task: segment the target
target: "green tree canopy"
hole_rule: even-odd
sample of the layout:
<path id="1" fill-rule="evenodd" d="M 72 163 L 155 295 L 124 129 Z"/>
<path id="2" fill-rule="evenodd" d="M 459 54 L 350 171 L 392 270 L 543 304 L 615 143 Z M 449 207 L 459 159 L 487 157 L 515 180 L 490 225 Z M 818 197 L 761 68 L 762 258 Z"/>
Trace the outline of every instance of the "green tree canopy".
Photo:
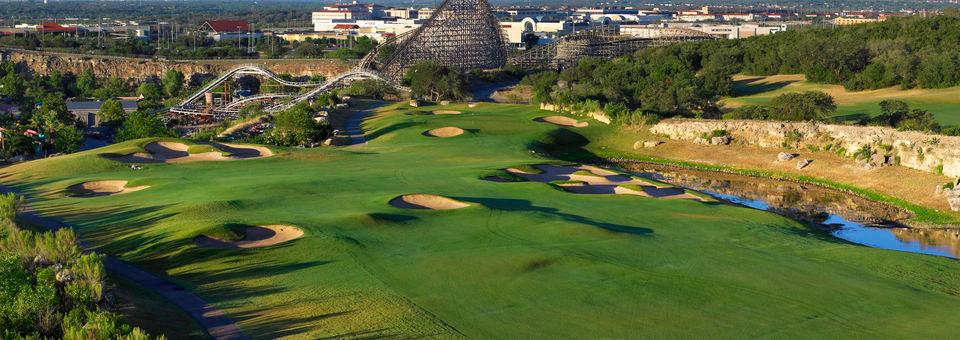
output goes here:
<path id="1" fill-rule="evenodd" d="M 471 94 L 465 75 L 448 67 L 440 65 L 436 63 L 427 61 L 418 63 L 408 70 L 405 76 L 404 82 L 409 85 L 413 96 L 426 98 L 433 101 L 450 100 L 459 100 L 468 98 Z"/>
<path id="2" fill-rule="evenodd" d="M 152 137 L 176 137 L 175 133 L 166 127 L 158 115 L 151 113 L 141 111 L 137 111 L 130 114 L 123 122 L 117 133 L 115 138 L 118 142 L 122 141 Z"/>
<path id="3" fill-rule="evenodd" d="M 774 111 L 773 115 L 776 119 L 790 121 L 811 121 L 824 119 L 836 110 L 836 106 L 833 97 L 821 91 L 807 91 L 809 92 L 792 93 L 788 93 L 777 96 L 772 100 L 771 105 Z"/>
<path id="4" fill-rule="evenodd" d="M 97 114 L 100 121 L 101 125 L 112 126 L 118 126 L 123 123 L 127 115 L 119 101 L 112 99 L 107 99 L 101 106 Z"/>
<path id="5" fill-rule="evenodd" d="M 162 80 L 162 84 L 164 92 L 170 97 L 174 97 L 179 95 L 183 87 L 185 78 L 183 73 L 175 69 L 171 69 L 167 71 Z"/>

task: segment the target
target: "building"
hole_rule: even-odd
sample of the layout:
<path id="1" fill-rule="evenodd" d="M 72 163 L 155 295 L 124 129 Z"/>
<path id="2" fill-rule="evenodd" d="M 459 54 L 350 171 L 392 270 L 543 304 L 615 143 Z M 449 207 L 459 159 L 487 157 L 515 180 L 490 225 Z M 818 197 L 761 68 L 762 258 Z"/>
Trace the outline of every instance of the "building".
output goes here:
<path id="1" fill-rule="evenodd" d="M 723 13 L 719 14 L 723 21 L 754 21 L 758 18 L 755 14 L 749 13 Z"/>
<path id="2" fill-rule="evenodd" d="M 341 35 L 334 32 L 311 32 L 285 32 L 276 34 L 277 37 L 289 42 L 301 42 L 312 39 L 314 40 L 327 39 L 331 39 L 343 41 L 349 40 L 348 36 Z"/>
<path id="3" fill-rule="evenodd" d="M 68 101 L 66 103 L 67 111 L 84 124 L 88 128 L 96 128 L 100 127 L 100 119 L 98 113 L 104 102 L 102 101 Z M 121 100 L 120 103 L 124 111 L 128 113 L 136 111 L 138 108 L 138 103 L 134 100 Z"/>
<path id="4" fill-rule="evenodd" d="M 339 4 L 324 6 L 321 10 L 312 12 L 312 19 L 315 23 L 318 20 L 367 20 L 375 18 L 383 17 L 386 13 L 383 12 L 383 7 L 378 5 L 370 5 L 372 7 L 356 3 L 350 4 Z M 378 16 L 375 16 L 372 6 L 376 6 L 382 14 Z"/>
<path id="5" fill-rule="evenodd" d="M 754 24 L 731 25 L 729 24 L 704 24 L 682 23 L 670 23 L 672 24 L 652 25 L 621 25 L 620 30 L 621 34 L 635 36 L 645 38 L 659 38 L 674 33 L 668 28 L 683 28 L 701 32 L 726 39 L 741 39 L 756 36 L 760 36 L 773 34 L 787 30 L 787 25 L 769 26 L 765 26 Z"/>
<path id="6" fill-rule="evenodd" d="M 263 35 L 259 32 L 255 32 L 251 29 L 251 25 L 247 21 L 239 20 L 210 20 L 203 23 L 200 28 L 200 32 L 204 32 L 209 37 L 216 41 L 232 40 L 237 39 L 246 39 L 250 38 L 259 39 Z"/>
<path id="7" fill-rule="evenodd" d="M 509 43 L 517 47 L 525 46 L 524 37 L 529 34 L 533 34 L 539 37 L 541 41 L 551 41 L 560 36 L 572 33 L 575 25 L 572 21 L 566 20 L 540 20 L 528 17 L 518 21 L 501 21 L 500 25 Z"/>
<path id="8" fill-rule="evenodd" d="M 386 17 L 400 19 L 418 19 L 418 14 L 417 10 L 409 8 L 391 8 L 384 10 Z"/>
<path id="9" fill-rule="evenodd" d="M 562 14 L 555 10 L 549 10 L 538 8 L 509 8 L 502 11 L 504 16 L 512 18 L 528 18 L 557 17 L 566 16 L 566 13 Z"/>
<path id="10" fill-rule="evenodd" d="M 834 25 L 840 26 L 855 25 L 860 24 L 877 22 L 882 21 L 880 18 L 873 18 L 851 17 L 836 17 L 832 21 Z"/>

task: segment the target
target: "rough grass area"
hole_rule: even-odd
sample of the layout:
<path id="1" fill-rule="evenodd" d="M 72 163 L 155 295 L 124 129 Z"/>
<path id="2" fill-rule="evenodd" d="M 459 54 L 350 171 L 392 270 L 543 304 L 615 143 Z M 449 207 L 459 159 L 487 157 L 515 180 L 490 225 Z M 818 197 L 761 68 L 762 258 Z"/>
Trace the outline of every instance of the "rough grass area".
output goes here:
<path id="1" fill-rule="evenodd" d="M 838 107 L 837 114 L 841 119 L 853 119 L 857 117 L 880 114 L 879 102 L 889 99 L 901 100 L 908 103 L 912 108 L 929 110 L 942 125 L 960 125 L 960 87 L 941 89 L 920 89 L 902 90 L 896 87 L 883 89 L 853 92 L 845 90 L 842 86 L 806 82 L 804 75 L 776 75 L 774 76 L 735 76 L 734 97 L 722 101 L 726 108 L 734 108 L 746 105 L 760 105 L 769 104 L 774 97 L 785 93 L 817 90 L 825 92 L 834 97 Z"/>
<path id="2" fill-rule="evenodd" d="M 573 195 L 539 183 L 497 183 L 480 179 L 493 169 L 554 162 L 543 153 L 544 149 L 567 155 L 587 155 L 620 144 L 598 136 L 627 139 L 599 122 L 575 131 L 532 121 L 547 114 L 530 106 L 488 105 L 475 109 L 451 104 L 462 115 L 406 115 L 387 106 L 363 122 L 369 144 L 359 148 L 280 149 L 276 156 L 239 162 L 205 162 L 149 165 L 139 172 L 97 156 L 98 150 L 17 165 L 0 170 L 3 181 L 32 194 L 34 208 L 69 222 L 95 248 L 160 273 L 217 304 L 253 338 L 301 337 L 488 338 L 839 338 L 843 337 L 946 338 L 956 336 L 955 315 L 960 308 L 960 262 L 944 258 L 870 248 L 847 243 L 805 225 L 771 213 L 731 205 L 619 195 Z M 304 238 L 270 248 L 231 250 L 198 248 L 192 238 L 232 223 L 247 225 L 288 224 L 305 229 Z M 67 185 L 92 178 L 124 178 L 150 184 L 152 188 L 132 195 L 83 200 L 52 195 Z M 387 202 L 407 192 L 441 195 L 472 204 L 468 209 L 434 211 L 400 210 Z M 455 125 L 480 132 L 440 142 L 420 135 L 424 129 Z M 132 147 L 134 142 L 110 147 L 106 151 Z"/>

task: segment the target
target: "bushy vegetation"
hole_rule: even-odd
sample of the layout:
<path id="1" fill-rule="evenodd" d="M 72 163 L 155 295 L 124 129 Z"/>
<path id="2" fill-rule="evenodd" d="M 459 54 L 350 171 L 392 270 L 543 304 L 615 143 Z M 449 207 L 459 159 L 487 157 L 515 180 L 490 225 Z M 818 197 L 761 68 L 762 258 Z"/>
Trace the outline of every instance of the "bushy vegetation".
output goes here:
<path id="1" fill-rule="evenodd" d="M 661 116 L 718 117 L 717 98 L 731 94 L 732 86 L 731 75 L 739 73 L 759 75 L 788 74 L 805 74 L 807 81 L 842 85 L 851 90 L 874 89 L 895 86 L 906 88 L 939 88 L 960 85 L 960 40 L 944 38 L 960 36 L 960 12 L 948 9 L 944 15 L 925 18 L 918 16 L 895 18 L 880 23 L 833 28 L 824 27 L 796 29 L 774 35 L 735 40 L 722 40 L 686 43 L 640 51 L 632 55 L 610 60 L 583 60 L 577 65 L 560 72 L 546 72 L 528 76 L 523 82 L 532 87 L 536 101 L 555 104 L 568 109 L 594 100 L 602 107 L 615 108 L 610 118 L 636 110 Z M 782 96 L 770 107 L 745 107 L 734 113 L 734 117 L 787 120 L 813 120 L 825 118 L 824 114 L 835 110 L 835 103 L 826 94 L 809 92 Z"/>
<path id="2" fill-rule="evenodd" d="M 118 316 L 105 310 L 105 270 L 101 256 L 95 253 L 84 254 L 79 250 L 77 236 L 68 228 L 42 233 L 18 229 L 15 220 L 23 199 L 14 194 L 2 194 L 0 198 L 0 336 L 6 339 L 22 338 L 101 339 L 150 339 L 146 333 L 122 322 Z"/>
<path id="3" fill-rule="evenodd" d="M 292 108 L 277 114 L 273 117 L 274 128 L 255 138 L 254 142 L 283 146 L 293 146 L 306 147 L 315 145 L 329 136 L 332 131 L 330 126 L 326 124 L 321 124 L 314 120 L 314 113 L 316 109 L 312 107 L 307 103 L 300 103 Z"/>
<path id="4" fill-rule="evenodd" d="M 0 158 L 7 158 L 19 155 L 28 156 L 33 155 L 42 156 L 56 152 L 70 153 L 79 151 L 84 139 L 84 132 L 77 119 L 67 111 L 67 100 L 84 100 L 95 99 L 104 101 L 97 115 L 101 125 L 101 131 L 108 137 L 116 135 L 119 141 L 137 138 L 171 136 L 172 132 L 166 128 L 155 112 L 162 106 L 165 98 L 179 95 L 184 89 L 184 74 L 175 70 L 168 71 L 163 78 L 149 79 L 134 87 L 130 81 L 119 78 L 98 78 L 89 68 L 78 75 L 54 71 L 47 75 L 27 74 L 17 72 L 12 62 L 2 62 L 0 66 L 0 100 L 19 106 L 20 116 L 0 115 L 0 128 L 5 129 L 3 147 L 0 151 Z M 135 94 L 143 96 L 138 102 L 139 111 L 129 114 L 125 112 L 120 102 L 113 98 Z"/>
<path id="5" fill-rule="evenodd" d="M 432 101 L 451 100 L 460 100 L 469 98 L 471 94 L 466 75 L 459 71 L 446 66 L 442 66 L 434 62 L 420 62 L 409 69 L 405 75 L 404 79 L 404 83 L 410 87 L 412 96 L 427 99 Z"/>
<path id="6" fill-rule="evenodd" d="M 167 128 L 163 122 L 157 114 L 141 111 L 135 111 L 126 116 L 119 128 L 115 137 L 116 141 L 122 141 L 152 137 L 175 137 L 176 135 L 171 129 Z"/>
<path id="7" fill-rule="evenodd" d="M 775 97 L 772 101 L 770 106 L 760 106 L 752 105 L 739 108 L 723 116 L 727 119 L 754 119 L 763 120 L 770 119 L 790 121 L 819 121 L 828 118 L 836 109 L 836 104 L 831 96 L 818 90 L 799 93 L 788 93 Z"/>

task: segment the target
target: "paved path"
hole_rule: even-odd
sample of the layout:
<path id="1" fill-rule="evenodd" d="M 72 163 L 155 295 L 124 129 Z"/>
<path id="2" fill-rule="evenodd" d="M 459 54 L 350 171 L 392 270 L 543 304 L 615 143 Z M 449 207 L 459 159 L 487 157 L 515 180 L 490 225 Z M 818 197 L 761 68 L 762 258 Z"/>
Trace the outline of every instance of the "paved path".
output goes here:
<path id="1" fill-rule="evenodd" d="M 120 276 L 145 288 L 161 295 L 180 307 L 185 311 L 214 339 L 247 339 L 238 326 L 221 311 L 198 296 L 173 283 L 123 261 L 107 256 L 104 261 L 105 267 L 110 274 Z M 18 216 L 30 222 L 51 230 L 56 230 L 65 226 L 56 220 L 38 214 L 28 204 Z M 16 192 L 9 188 L 0 186 L 0 192 Z"/>
<path id="2" fill-rule="evenodd" d="M 345 144 L 341 144 L 338 146 L 361 146 L 367 144 L 362 126 L 363 121 L 372 114 L 374 110 L 384 105 L 384 102 L 376 102 L 366 109 L 356 112 L 346 120 L 342 132 L 343 136 L 346 139 Z"/>

